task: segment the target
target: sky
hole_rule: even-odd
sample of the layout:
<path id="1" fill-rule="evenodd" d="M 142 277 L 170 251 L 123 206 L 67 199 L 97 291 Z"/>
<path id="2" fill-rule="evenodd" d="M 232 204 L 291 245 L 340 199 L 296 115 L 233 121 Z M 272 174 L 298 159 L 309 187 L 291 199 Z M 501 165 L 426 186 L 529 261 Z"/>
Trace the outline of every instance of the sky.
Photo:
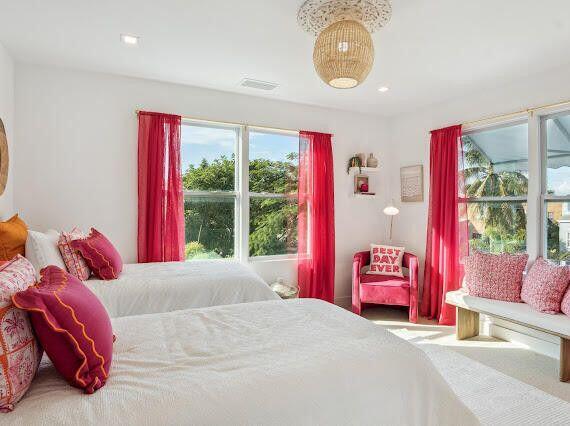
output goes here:
<path id="1" fill-rule="evenodd" d="M 237 146 L 237 128 L 215 128 L 182 124 L 181 136 L 182 148 L 182 172 L 186 171 L 191 163 L 197 167 L 204 158 L 210 162 L 223 155 L 229 158 L 234 154 Z M 289 153 L 298 151 L 298 137 L 279 134 L 262 133 L 250 131 L 250 160 L 261 158 L 284 161 Z"/>

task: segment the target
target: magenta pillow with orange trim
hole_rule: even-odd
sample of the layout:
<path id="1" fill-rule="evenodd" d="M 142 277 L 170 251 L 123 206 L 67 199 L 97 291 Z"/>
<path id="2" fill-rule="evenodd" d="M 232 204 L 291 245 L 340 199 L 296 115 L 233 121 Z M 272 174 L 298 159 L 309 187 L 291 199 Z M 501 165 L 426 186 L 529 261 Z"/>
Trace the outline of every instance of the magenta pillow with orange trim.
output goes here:
<path id="1" fill-rule="evenodd" d="M 121 256 L 109 240 L 102 234 L 92 227 L 90 235 L 86 238 L 74 240 L 70 242 L 71 247 L 75 250 L 79 252 L 86 262 L 89 267 L 98 278 L 105 280 L 113 280 L 118 278 L 122 270 L 123 264 Z"/>
<path id="2" fill-rule="evenodd" d="M 93 393 L 104 385 L 108 376 L 112 358 L 113 336 L 110 319 L 104 307 L 95 295 L 78 278 L 55 266 L 49 266 L 41 270 L 41 279 L 39 283 L 14 295 L 12 299 L 15 306 L 28 312 L 37 337 L 56 369 L 71 385 L 83 389 L 87 393 Z"/>

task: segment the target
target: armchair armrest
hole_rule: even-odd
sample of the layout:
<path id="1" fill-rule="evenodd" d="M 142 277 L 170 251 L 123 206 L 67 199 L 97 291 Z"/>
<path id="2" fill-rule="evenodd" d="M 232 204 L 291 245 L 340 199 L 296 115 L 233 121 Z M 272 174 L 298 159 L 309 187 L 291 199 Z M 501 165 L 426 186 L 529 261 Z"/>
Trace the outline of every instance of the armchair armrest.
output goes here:
<path id="1" fill-rule="evenodd" d="M 352 310 L 355 314 L 360 315 L 361 311 L 360 292 L 360 275 L 362 267 L 367 266 L 370 262 L 370 251 L 363 251 L 355 254 L 353 258 L 352 285 Z"/>
<path id="2" fill-rule="evenodd" d="M 409 318 L 410 322 L 415 323 L 417 322 L 418 306 L 418 302 L 419 294 L 418 288 L 419 262 L 417 256 L 410 253 L 404 253 L 403 262 L 403 267 L 407 267 L 409 271 L 410 291 L 410 301 Z"/>

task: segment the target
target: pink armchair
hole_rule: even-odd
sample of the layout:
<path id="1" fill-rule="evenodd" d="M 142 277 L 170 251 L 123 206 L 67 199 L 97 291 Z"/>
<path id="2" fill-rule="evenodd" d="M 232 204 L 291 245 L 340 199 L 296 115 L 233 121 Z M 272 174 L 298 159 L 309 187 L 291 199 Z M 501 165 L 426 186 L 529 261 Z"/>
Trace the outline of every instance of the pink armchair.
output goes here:
<path id="1" fill-rule="evenodd" d="M 355 314 L 361 315 L 362 308 L 362 304 L 366 303 L 405 306 L 409 306 L 409 321 L 413 323 L 417 323 L 418 307 L 418 260 L 416 256 L 410 253 L 404 253 L 402 266 L 409 269 L 409 276 L 403 278 L 390 276 L 365 274 L 361 272 L 363 267 L 369 265 L 370 261 L 370 251 L 363 251 L 355 254 L 353 260 L 353 272 L 352 309 Z"/>

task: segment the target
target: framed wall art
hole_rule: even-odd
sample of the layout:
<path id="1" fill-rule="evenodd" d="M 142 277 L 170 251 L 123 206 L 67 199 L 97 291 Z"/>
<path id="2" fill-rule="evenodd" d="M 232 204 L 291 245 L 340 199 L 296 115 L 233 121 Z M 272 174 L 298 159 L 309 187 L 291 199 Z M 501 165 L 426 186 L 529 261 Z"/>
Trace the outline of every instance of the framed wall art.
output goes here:
<path id="1" fill-rule="evenodd" d="M 400 171 L 401 185 L 401 202 L 423 202 L 424 197 L 423 192 L 423 165 L 417 165 L 413 166 L 401 167 Z"/>

